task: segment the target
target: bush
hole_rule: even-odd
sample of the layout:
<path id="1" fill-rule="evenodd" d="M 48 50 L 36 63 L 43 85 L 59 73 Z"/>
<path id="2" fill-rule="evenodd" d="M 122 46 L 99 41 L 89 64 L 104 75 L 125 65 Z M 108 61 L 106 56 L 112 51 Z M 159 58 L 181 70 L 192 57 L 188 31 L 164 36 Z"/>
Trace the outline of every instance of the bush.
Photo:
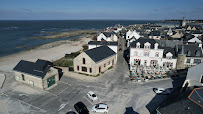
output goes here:
<path id="1" fill-rule="evenodd" d="M 81 47 L 83 47 L 83 51 L 88 50 L 88 45 L 86 44 Z"/>
<path id="2" fill-rule="evenodd" d="M 94 36 L 92 39 L 92 40 L 97 41 L 97 36 Z"/>
<path id="3" fill-rule="evenodd" d="M 113 68 L 113 66 L 111 66 L 107 69 L 109 70 Z"/>

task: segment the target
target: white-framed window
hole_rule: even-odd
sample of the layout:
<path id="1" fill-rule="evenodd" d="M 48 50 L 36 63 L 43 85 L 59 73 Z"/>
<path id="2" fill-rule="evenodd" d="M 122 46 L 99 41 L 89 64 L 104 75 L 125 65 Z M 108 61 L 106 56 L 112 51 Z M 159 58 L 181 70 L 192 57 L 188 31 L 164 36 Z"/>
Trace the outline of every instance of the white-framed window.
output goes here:
<path id="1" fill-rule="evenodd" d="M 159 57 L 159 52 L 156 52 L 155 55 L 155 57 Z"/>
<path id="2" fill-rule="evenodd" d="M 138 56 L 138 52 L 136 50 L 135 52 L 135 56 Z"/>
<path id="3" fill-rule="evenodd" d="M 168 56 L 165 58 L 169 59 L 172 59 L 172 56 Z"/>
<path id="4" fill-rule="evenodd" d="M 29 84 L 32 86 L 34 86 L 34 81 L 29 80 Z"/>
<path id="5" fill-rule="evenodd" d="M 144 52 L 144 56 L 148 57 L 149 56 L 149 52 Z"/>
<path id="6" fill-rule="evenodd" d="M 16 79 L 19 80 L 21 78 L 18 76 L 16 76 Z"/>
<path id="7" fill-rule="evenodd" d="M 191 59 L 187 59 L 186 62 L 186 63 L 190 63 Z"/>

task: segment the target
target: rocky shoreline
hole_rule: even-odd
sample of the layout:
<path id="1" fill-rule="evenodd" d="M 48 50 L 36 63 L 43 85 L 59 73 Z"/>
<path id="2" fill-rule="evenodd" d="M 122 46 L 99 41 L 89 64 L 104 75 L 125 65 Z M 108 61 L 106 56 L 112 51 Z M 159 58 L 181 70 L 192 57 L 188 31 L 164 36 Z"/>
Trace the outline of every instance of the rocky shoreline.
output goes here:
<path id="1" fill-rule="evenodd" d="M 32 37 L 29 38 L 31 39 L 55 39 L 68 37 L 79 36 L 83 36 L 96 35 L 98 31 L 94 30 L 80 30 L 76 31 L 73 31 L 63 32 L 55 34 L 54 34 L 47 36 Z"/>

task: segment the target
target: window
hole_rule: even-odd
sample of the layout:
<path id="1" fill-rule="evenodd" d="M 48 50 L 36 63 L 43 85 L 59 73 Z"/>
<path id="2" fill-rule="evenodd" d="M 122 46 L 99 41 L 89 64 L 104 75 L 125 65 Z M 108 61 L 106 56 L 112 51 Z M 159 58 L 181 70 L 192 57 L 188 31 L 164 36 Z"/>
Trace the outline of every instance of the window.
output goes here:
<path id="1" fill-rule="evenodd" d="M 79 71 L 79 66 L 77 66 L 77 70 Z"/>
<path id="2" fill-rule="evenodd" d="M 200 51 L 198 49 L 195 53 L 196 56 L 200 56 Z"/>
<path id="3" fill-rule="evenodd" d="M 191 56 L 191 51 L 187 51 L 187 56 Z"/>
<path id="4" fill-rule="evenodd" d="M 147 60 L 144 60 L 144 66 L 147 66 Z"/>
<path id="5" fill-rule="evenodd" d="M 188 59 L 187 58 L 186 63 L 190 63 L 190 60 L 192 59 Z"/>
<path id="6" fill-rule="evenodd" d="M 159 52 L 156 52 L 155 55 L 155 57 L 159 57 Z"/>
<path id="7" fill-rule="evenodd" d="M 202 75 L 200 82 L 201 81 L 202 84 L 203 82 L 203 77 Z"/>
<path id="8" fill-rule="evenodd" d="M 85 58 L 83 58 L 83 64 L 85 64 Z"/>
<path id="9" fill-rule="evenodd" d="M 16 79 L 19 80 L 20 79 L 19 76 L 16 76 Z"/>
<path id="10" fill-rule="evenodd" d="M 135 52 L 135 56 L 138 56 L 138 52 L 136 50 Z"/>
<path id="11" fill-rule="evenodd" d="M 92 68 L 89 68 L 90 73 L 92 73 Z"/>
<path id="12" fill-rule="evenodd" d="M 32 86 L 34 86 L 34 82 L 33 81 L 29 81 L 29 84 Z"/>
<path id="13" fill-rule="evenodd" d="M 201 59 L 194 59 L 194 63 L 197 64 L 201 63 Z"/>
<path id="14" fill-rule="evenodd" d="M 144 52 L 144 56 L 148 57 L 149 56 L 149 52 Z"/>
<path id="15" fill-rule="evenodd" d="M 85 72 L 87 72 L 87 67 L 82 67 L 82 71 Z"/>
<path id="16" fill-rule="evenodd" d="M 25 81 L 24 75 L 22 73 L 22 80 Z"/>
<path id="17" fill-rule="evenodd" d="M 109 60 L 108 65 L 110 65 L 110 61 Z"/>
<path id="18" fill-rule="evenodd" d="M 165 58 L 169 59 L 172 59 L 172 56 L 168 56 Z"/>
<path id="19" fill-rule="evenodd" d="M 105 62 L 104 67 L 106 67 L 106 63 Z"/>
<path id="20" fill-rule="evenodd" d="M 147 45 L 144 46 L 145 49 L 149 49 L 149 46 Z"/>

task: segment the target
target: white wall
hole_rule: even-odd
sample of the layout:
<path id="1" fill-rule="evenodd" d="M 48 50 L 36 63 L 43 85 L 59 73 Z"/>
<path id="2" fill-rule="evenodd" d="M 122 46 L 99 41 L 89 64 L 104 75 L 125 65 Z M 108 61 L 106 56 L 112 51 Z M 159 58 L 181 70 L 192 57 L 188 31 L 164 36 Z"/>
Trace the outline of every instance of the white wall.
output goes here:
<path id="1" fill-rule="evenodd" d="M 107 39 L 105 35 L 102 33 L 97 37 L 97 41 L 101 41 L 102 37 L 105 41 Z"/>

